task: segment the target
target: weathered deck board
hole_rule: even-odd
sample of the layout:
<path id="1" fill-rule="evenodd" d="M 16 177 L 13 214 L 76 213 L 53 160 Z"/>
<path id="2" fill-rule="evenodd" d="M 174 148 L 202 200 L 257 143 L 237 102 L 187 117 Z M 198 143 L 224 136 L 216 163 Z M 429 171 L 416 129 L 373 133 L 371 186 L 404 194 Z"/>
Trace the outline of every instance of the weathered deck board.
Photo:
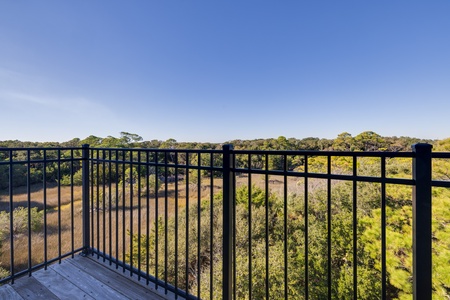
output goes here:
<path id="1" fill-rule="evenodd" d="M 15 283 L 11 287 L 24 299 L 40 299 L 47 300 L 45 299 L 54 300 L 60 299 L 50 291 L 41 283 L 34 277 L 25 276 L 15 280 Z"/>
<path id="2" fill-rule="evenodd" d="M 43 285 L 60 299 L 94 299 L 87 294 L 81 289 L 76 285 L 68 280 L 51 268 L 49 270 L 36 272 L 33 276 Z"/>
<path id="3" fill-rule="evenodd" d="M 60 264 L 55 264 L 48 267 L 47 270 L 42 269 L 32 274 L 32 277 L 24 276 L 15 280 L 14 284 L 6 284 L 0 287 L 0 299 L 16 299 L 20 300 L 29 299 L 43 299 L 47 300 L 70 299 L 97 299 L 111 300 L 134 299 L 162 300 L 172 298 L 157 293 L 136 280 L 137 276 L 130 278 L 128 274 L 124 274 L 98 262 L 94 259 L 82 257 L 77 255 L 75 258 L 69 258 L 65 260 Z"/>
<path id="4" fill-rule="evenodd" d="M 170 291 L 166 291 L 162 285 L 157 289 L 155 288 L 155 284 L 150 282 L 147 286 L 145 277 L 141 277 L 138 281 L 138 276 L 134 274 L 131 278 L 129 271 L 123 272 L 122 267 L 116 268 L 116 265 L 114 263 L 110 264 L 107 262 L 103 262 L 101 258 L 97 260 L 95 257 L 92 257 L 91 260 L 97 263 L 103 268 L 107 268 L 115 273 L 119 274 L 120 277 L 124 276 L 128 279 L 139 285 L 144 287 L 147 290 L 149 290 L 156 295 L 160 295 L 160 298 L 151 298 L 156 300 L 165 299 L 175 300 L 176 299 L 181 300 L 185 299 L 185 298 Z"/>
<path id="5" fill-rule="evenodd" d="M 18 300 L 22 300 L 25 298 L 23 298 L 9 285 L 7 284 L 1 287 L 0 288 L 0 299 L 5 299 Z"/>
<path id="6" fill-rule="evenodd" d="M 64 260 L 60 265 L 55 265 L 52 267 L 55 271 L 63 276 L 68 280 L 72 282 L 85 292 L 89 291 L 89 295 L 95 299 L 116 300 L 123 300 L 128 298 L 117 292 L 94 277 L 83 271 L 72 264 L 68 260 Z"/>
<path id="7" fill-rule="evenodd" d="M 129 299 L 156 299 L 158 300 L 163 299 L 148 289 L 140 285 L 126 277 L 126 274 L 120 274 L 109 269 L 95 262 L 93 259 L 86 258 L 82 259 L 69 260 L 69 262 L 73 264 L 85 272 L 89 274 L 95 274 L 96 278 L 100 281 L 111 288 L 115 290 L 119 293 L 121 293 Z"/>

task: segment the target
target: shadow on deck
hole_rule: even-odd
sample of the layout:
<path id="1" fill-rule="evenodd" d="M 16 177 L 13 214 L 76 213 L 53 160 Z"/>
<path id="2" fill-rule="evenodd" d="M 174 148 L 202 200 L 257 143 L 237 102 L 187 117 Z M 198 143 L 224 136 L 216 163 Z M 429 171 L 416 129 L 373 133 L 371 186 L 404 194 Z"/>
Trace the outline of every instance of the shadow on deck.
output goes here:
<path id="1" fill-rule="evenodd" d="M 145 280 L 139 282 L 136 275 L 130 277 L 129 272 L 125 273 L 110 266 L 95 258 L 87 257 L 76 255 L 75 258 L 69 258 L 62 261 L 61 264 L 56 263 L 48 267 L 47 270 L 42 269 L 33 273 L 31 277 L 26 275 L 15 280 L 14 284 L 6 284 L 0 287 L 0 299 L 44 299 L 48 300 L 59 299 L 103 299 L 107 300 L 118 299 L 146 299 L 153 300 L 174 299 L 175 297 L 169 293 L 164 295 L 164 289 L 160 287 L 157 291 L 145 285 Z"/>

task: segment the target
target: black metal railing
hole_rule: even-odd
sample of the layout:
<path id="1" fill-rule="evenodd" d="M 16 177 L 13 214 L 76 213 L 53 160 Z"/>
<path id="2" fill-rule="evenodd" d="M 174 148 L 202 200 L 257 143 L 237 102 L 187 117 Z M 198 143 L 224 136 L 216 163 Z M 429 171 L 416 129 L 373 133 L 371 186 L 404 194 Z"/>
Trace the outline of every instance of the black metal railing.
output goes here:
<path id="1" fill-rule="evenodd" d="M 78 236 L 83 230 L 80 217 L 77 211 L 81 205 L 81 199 L 74 199 L 81 196 L 81 177 L 76 187 L 73 176 L 82 168 L 81 148 L 32 148 L 28 149 L 20 148 L 2 148 L 0 152 L 0 194 L 1 238 L 0 242 L 1 250 L 1 261 L 0 268 L 2 274 L 1 283 L 14 279 L 25 274 L 31 275 L 33 271 L 42 267 L 46 268 L 50 264 L 66 257 L 72 256 L 83 249 L 83 245 Z"/>
<path id="2" fill-rule="evenodd" d="M 208 250 L 212 255 L 213 241 L 222 244 L 213 235 L 212 225 L 216 218 L 213 211 L 218 208 L 214 203 L 214 185 L 221 179 L 223 171 L 219 163 L 222 159 L 221 151 L 139 149 L 89 149 L 89 176 L 84 179 L 91 182 L 89 195 L 90 207 L 90 218 L 85 220 L 86 224 L 91 223 L 88 242 L 85 248 L 91 253 L 130 274 L 146 280 L 147 284 L 153 283 L 157 289 L 162 288 L 183 297 L 195 298 L 200 296 L 200 270 L 205 268 L 200 258 Z M 209 182 L 208 197 L 210 204 L 210 213 L 208 217 L 210 231 L 209 240 L 202 237 L 201 227 L 202 217 L 202 203 L 205 181 Z M 212 273 L 214 265 L 211 259 L 208 265 Z M 203 248 L 199 245 L 203 242 L 209 243 Z M 179 234 L 185 238 L 179 239 Z"/>
<path id="3" fill-rule="evenodd" d="M 436 285 L 433 281 L 432 207 L 433 189 L 450 187 L 447 178 L 433 176 L 432 165 L 437 161 L 449 161 L 450 153 L 432 153 L 430 145 L 416 144 L 411 152 L 248 151 L 235 149 L 230 145 L 224 145 L 223 150 L 137 149 L 82 148 L 64 149 L 0 149 L 0 166 L 2 197 L 0 203 L 8 219 L 8 236 L 3 239 L 3 253 L 9 253 L 9 273 L 1 282 L 10 280 L 78 252 L 97 257 L 126 273 L 177 297 L 193 299 L 239 299 L 282 298 L 286 299 L 347 298 L 388 299 L 397 297 L 402 290 L 392 281 L 394 271 L 401 268 L 405 275 L 405 287 L 411 281 L 411 292 L 415 299 L 430 299 Z M 25 196 L 26 232 L 15 231 L 15 212 L 21 199 Z M 413 232 L 399 249 L 392 249 L 391 241 L 400 230 Z M 26 249 L 26 263 L 17 261 L 18 242 Z M 34 217 L 42 220 L 39 233 L 33 231 Z M 41 214 L 33 217 L 33 207 L 37 207 Z M 397 261 L 401 261 L 401 266 L 389 266 Z M 37 248 L 43 242 L 44 249 Z"/>

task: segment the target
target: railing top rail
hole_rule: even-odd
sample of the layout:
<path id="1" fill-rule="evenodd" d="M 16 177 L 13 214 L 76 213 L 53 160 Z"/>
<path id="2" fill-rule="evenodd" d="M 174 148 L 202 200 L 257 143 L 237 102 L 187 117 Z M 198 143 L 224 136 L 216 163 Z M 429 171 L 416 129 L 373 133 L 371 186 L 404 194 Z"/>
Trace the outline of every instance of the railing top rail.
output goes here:
<path id="1" fill-rule="evenodd" d="M 84 159 L 80 156 L 76 157 L 68 158 L 60 158 L 40 159 L 29 159 L 31 160 L 23 159 L 19 160 L 15 159 L 11 161 L 9 159 L 2 161 L 0 161 L 0 165 L 7 165 L 12 164 L 16 165 L 19 164 L 34 163 L 32 164 L 41 163 L 64 162 L 77 161 L 81 161 Z"/>
<path id="2" fill-rule="evenodd" d="M 153 152 L 166 153 L 164 152 L 171 153 L 213 153 L 222 154 L 224 150 L 212 149 L 171 149 L 163 148 L 165 149 L 159 148 L 103 148 L 91 147 L 90 150 L 99 151 L 128 151 L 139 152 L 137 151 L 144 152 Z"/>
<path id="3" fill-rule="evenodd" d="M 450 181 L 436 180 L 432 180 L 431 184 L 433 188 L 434 187 L 439 187 L 450 188 Z"/>
<path id="4" fill-rule="evenodd" d="M 29 151 L 27 150 L 34 151 L 55 151 L 59 150 L 63 151 L 72 150 L 81 150 L 84 148 L 80 147 L 10 147 L 0 147 L 0 151 Z"/>
<path id="5" fill-rule="evenodd" d="M 431 154 L 432 158 L 446 158 L 450 159 L 450 152 L 432 152 Z"/>
<path id="6" fill-rule="evenodd" d="M 231 153 L 235 154 L 270 155 L 296 155 L 319 156 L 337 156 L 360 157 L 384 157 L 388 158 L 401 157 L 412 158 L 416 155 L 412 152 L 398 152 L 376 151 L 371 152 L 355 151 L 333 151 L 311 150 L 231 150 Z M 99 151 L 135 151 L 156 152 L 165 153 L 163 152 L 177 153 L 215 153 L 219 154 L 223 153 L 223 149 L 193 149 L 145 148 L 122 148 L 118 147 L 114 148 L 106 147 L 89 147 L 90 150 Z M 54 151 L 83 150 L 83 147 L 0 147 L 0 152 L 19 151 Z M 450 159 L 450 152 L 432 152 L 432 158 L 446 158 Z"/>
<path id="7" fill-rule="evenodd" d="M 264 155 L 293 155 L 316 156 L 326 156 L 361 157 L 383 157 L 388 158 L 401 157 L 412 158 L 416 155 L 412 152 L 386 152 L 376 151 L 372 152 L 346 151 L 331 151 L 309 150 L 232 150 L 231 153 L 239 155 L 239 154 Z"/>

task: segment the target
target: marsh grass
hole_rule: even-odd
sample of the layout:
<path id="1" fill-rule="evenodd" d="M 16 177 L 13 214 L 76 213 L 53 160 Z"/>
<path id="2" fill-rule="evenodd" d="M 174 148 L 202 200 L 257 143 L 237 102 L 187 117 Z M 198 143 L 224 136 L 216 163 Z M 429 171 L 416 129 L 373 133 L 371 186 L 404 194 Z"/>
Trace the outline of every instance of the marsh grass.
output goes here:
<path id="1" fill-rule="evenodd" d="M 177 194 L 175 187 L 176 183 L 168 183 L 166 191 L 164 183 L 157 195 L 148 195 L 142 190 L 139 198 L 137 192 L 131 193 L 128 187 L 124 192 L 118 185 L 94 187 L 90 200 L 91 208 L 90 214 L 91 228 L 91 246 L 122 261 L 126 261 L 126 255 L 132 249 L 131 233 L 147 234 L 151 231 L 157 218 L 161 219 L 173 217 L 176 202 L 180 210 L 187 205 L 198 203 L 198 184 L 187 183 L 181 180 L 177 185 Z M 39 220 L 32 220 L 43 225 L 36 230 L 32 230 L 30 240 L 27 222 L 22 232 L 13 234 L 14 274 L 29 268 L 29 252 L 31 256 L 31 267 L 82 247 L 82 191 L 81 186 L 59 186 L 49 183 L 44 191 L 41 184 L 30 186 L 29 195 L 26 187 L 13 188 L 13 208 L 23 207 L 26 212 L 29 204 L 31 209 L 35 207 L 42 213 Z M 0 226 L 7 231 L 1 242 L 0 259 L 0 267 L 7 270 L 11 270 L 11 242 L 8 216 Z M 10 197 L 8 191 L 2 190 L 0 194 L 0 210 L 9 214 L 10 204 Z M 203 179 L 200 188 L 201 199 L 210 199 L 210 179 Z M 221 179 L 215 179 L 213 192 L 221 191 Z"/>
<path id="2" fill-rule="evenodd" d="M 34 185 L 30 187 L 30 197 L 28 197 L 28 192 L 26 187 L 15 188 L 13 196 L 13 206 L 15 209 L 13 213 L 14 220 L 20 217 L 16 212 L 18 209 L 27 212 L 29 207 L 36 209 L 41 213 L 32 215 L 31 239 L 29 239 L 28 222 L 28 214 L 22 219 L 24 229 L 18 232 L 14 232 L 12 244 L 9 229 L 9 216 L 6 224 L 0 224 L 7 231 L 2 242 L 0 261 L 1 266 L 6 269 L 10 270 L 11 260 L 11 246 L 13 246 L 14 254 L 14 272 L 16 273 L 29 267 L 29 253 L 31 253 L 31 266 L 37 265 L 46 261 L 45 252 L 47 252 L 47 260 L 51 259 L 72 250 L 72 235 L 73 237 L 73 248 L 81 247 L 82 226 L 81 225 L 81 187 L 59 187 L 49 184 L 49 187 L 43 190 L 41 185 Z M 0 195 L 0 206 L 2 211 L 9 213 L 9 205 L 10 197 L 4 190 Z M 44 194 L 46 194 L 46 200 L 44 203 Z"/>
<path id="3" fill-rule="evenodd" d="M 106 185 L 99 184 L 92 189 L 90 197 L 91 246 L 121 261 L 126 261 L 133 247 L 132 234 L 148 235 L 155 230 L 155 220 L 159 219 L 162 223 L 174 217 L 176 205 L 181 212 L 186 205 L 193 205 L 211 198 L 211 193 L 216 194 L 222 190 L 222 179 L 215 178 L 211 190 L 211 178 L 202 178 L 200 188 L 197 179 L 188 183 L 183 180 L 177 183 L 173 182 L 161 185 L 157 195 L 153 194 L 147 194 L 145 190 L 141 190 L 139 194 L 136 188 L 131 191 L 129 186 L 124 189 L 118 184 Z M 43 225 L 39 229 L 31 231 L 30 250 L 29 243 L 28 228 L 21 232 L 13 235 L 14 259 L 14 273 L 25 270 L 29 267 L 29 253 L 31 253 L 31 267 L 82 247 L 82 191 L 81 186 L 58 186 L 54 184 L 48 183 L 45 191 L 40 184 L 30 186 L 29 197 L 27 187 L 20 187 L 13 190 L 13 208 L 23 207 L 27 210 L 28 204 L 42 212 L 39 220 L 32 220 Z M 0 253 L 0 267 L 10 271 L 11 259 L 11 243 L 9 231 L 4 236 Z M 268 179 L 271 191 L 279 194 L 283 193 L 283 178 L 274 177 Z M 9 212 L 10 195 L 4 189 L 0 194 L 0 210 Z M 295 178 L 289 178 L 289 193 L 300 193 L 303 188 Z M 264 175 L 252 175 L 252 181 L 256 183 L 258 187 L 264 188 Z M 236 186 L 246 185 L 249 176 L 243 175 L 236 178 Z M 9 217 L 4 224 L 0 224 L 4 228 L 9 228 Z M 136 267 L 138 262 L 132 262 Z"/>

